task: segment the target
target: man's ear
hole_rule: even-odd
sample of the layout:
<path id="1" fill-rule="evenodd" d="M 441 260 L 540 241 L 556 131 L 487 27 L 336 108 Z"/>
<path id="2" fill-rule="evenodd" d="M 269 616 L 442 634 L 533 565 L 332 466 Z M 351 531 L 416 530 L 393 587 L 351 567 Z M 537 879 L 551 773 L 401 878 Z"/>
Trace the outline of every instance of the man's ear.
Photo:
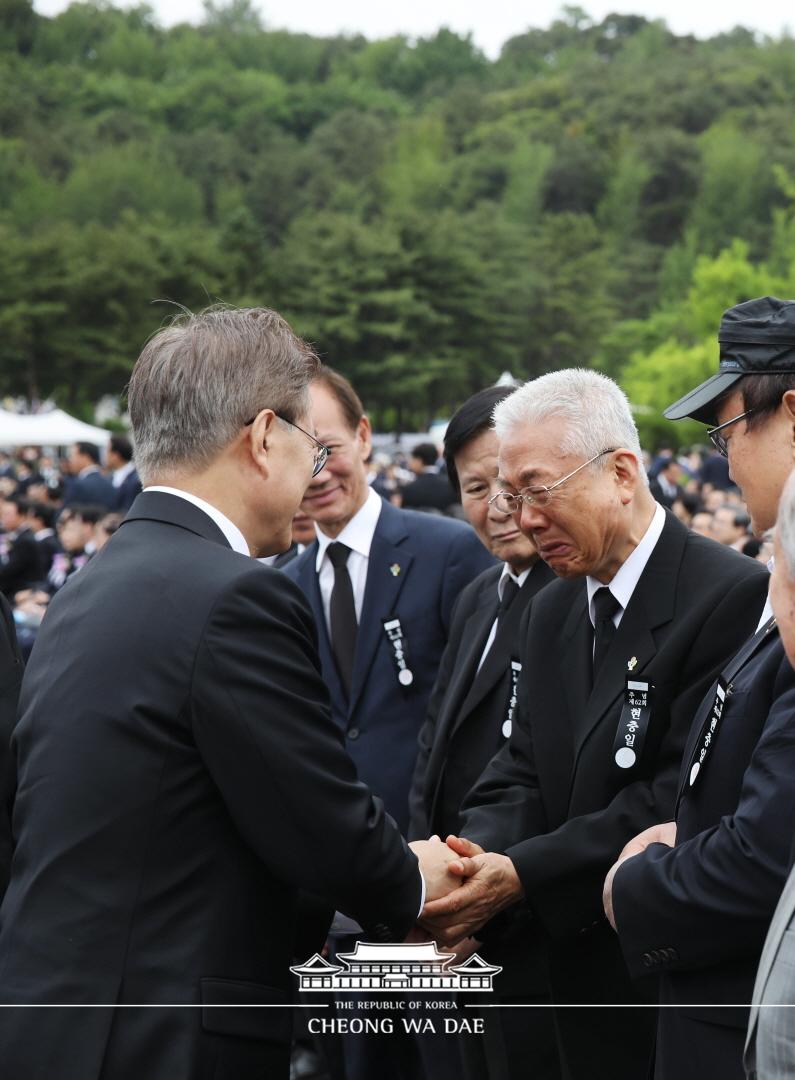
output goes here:
<path id="1" fill-rule="evenodd" d="M 787 390 L 782 397 L 782 407 L 790 424 L 791 430 L 791 445 L 795 451 L 795 390 Z"/>
<path id="2" fill-rule="evenodd" d="M 267 476 L 269 469 L 269 452 L 277 418 L 273 410 L 265 409 L 258 414 L 251 426 L 248 442 L 251 455 L 253 460 L 262 473 Z"/>
<path id="3" fill-rule="evenodd" d="M 635 453 L 625 448 L 621 448 L 615 452 L 613 464 L 614 474 L 621 490 L 623 503 L 631 501 L 640 483 L 640 464 Z"/>
<path id="4" fill-rule="evenodd" d="M 367 461 L 372 451 L 372 431 L 371 424 L 367 416 L 363 415 L 358 424 L 356 433 L 362 448 L 362 460 Z"/>

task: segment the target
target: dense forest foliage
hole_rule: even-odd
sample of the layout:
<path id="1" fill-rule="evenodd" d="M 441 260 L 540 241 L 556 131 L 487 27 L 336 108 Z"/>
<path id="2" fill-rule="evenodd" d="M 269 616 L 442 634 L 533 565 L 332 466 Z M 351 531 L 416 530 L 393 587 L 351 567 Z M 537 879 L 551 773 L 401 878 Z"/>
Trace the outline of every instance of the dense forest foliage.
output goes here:
<path id="1" fill-rule="evenodd" d="M 38 17 L 27 0 L 0 0 L 0 394 L 54 395 L 59 404 L 80 411 L 103 394 L 120 392 L 142 343 L 180 303 L 194 309 L 215 301 L 276 306 L 334 364 L 354 378 L 380 427 L 419 427 L 507 369 L 523 379 L 568 364 L 594 365 L 620 378 L 636 406 L 647 439 L 663 431 L 658 410 L 716 365 L 715 329 L 724 306 L 766 292 L 795 297 L 795 42 L 763 39 L 742 28 L 704 41 L 673 35 L 663 23 L 617 14 L 595 24 L 580 8 L 565 8 L 553 26 L 514 37 L 491 62 L 469 40 L 444 29 L 429 39 L 320 38 L 265 29 L 249 0 L 206 1 L 204 23 L 162 28 L 146 5 L 123 11 L 104 3 L 77 3 L 55 18 Z"/>

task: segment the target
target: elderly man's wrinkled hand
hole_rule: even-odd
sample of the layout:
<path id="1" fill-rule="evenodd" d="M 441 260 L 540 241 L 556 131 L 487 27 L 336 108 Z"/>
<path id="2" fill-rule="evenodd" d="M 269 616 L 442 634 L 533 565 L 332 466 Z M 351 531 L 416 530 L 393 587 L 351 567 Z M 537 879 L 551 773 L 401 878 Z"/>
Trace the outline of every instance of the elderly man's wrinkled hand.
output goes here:
<path id="1" fill-rule="evenodd" d="M 441 945 L 453 945 L 470 936 L 503 909 L 515 903 L 523 897 L 524 891 L 513 864 L 507 856 L 490 852 L 462 858 L 449 864 L 449 871 L 463 879 L 462 887 L 441 899 L 427 902 L 420 916 L 420 925 L 428 930 Z"/>

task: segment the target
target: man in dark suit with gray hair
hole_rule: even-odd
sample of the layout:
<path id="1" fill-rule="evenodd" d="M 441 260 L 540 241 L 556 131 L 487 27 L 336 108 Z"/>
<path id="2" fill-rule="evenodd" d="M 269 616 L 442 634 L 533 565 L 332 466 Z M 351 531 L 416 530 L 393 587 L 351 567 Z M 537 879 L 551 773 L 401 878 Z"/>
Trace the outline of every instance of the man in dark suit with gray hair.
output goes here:
<path id="1" fill-rule="evenodd" d="M 359 920 L 374 940 L 403 940 L 423 902 L 458 883 L 445 869 L 449 850 L 440 842 L 407 846 L 380 803 L 359 780 L 333 720 L 319 666 L 312 614 L 295 584 L 250 557 L 287 549 L 292 519 L 312 475 L 322 469 L 327 452 L 310 431 L 308 387 L 319 365 L 314 354 L 273 311 L 218 309 L 179 319 L 148 342 L 131 377 L 129 400 L 139 468 L 145 487 L 116 535 L 53 599 L 24 681 L 19 720 L 13 739 L 18 773 L 11 880 L 0 913 L 0 1002 L 6 1004 L 157 1005 L 161 1008 L 71 1010 L 0 1011 L 0 1059 L 8 1077 L 69 1080 L 256 1080 L 287 1075 L 292 1018 L 289 1004 L 299 889 L 307 889 Z"/>

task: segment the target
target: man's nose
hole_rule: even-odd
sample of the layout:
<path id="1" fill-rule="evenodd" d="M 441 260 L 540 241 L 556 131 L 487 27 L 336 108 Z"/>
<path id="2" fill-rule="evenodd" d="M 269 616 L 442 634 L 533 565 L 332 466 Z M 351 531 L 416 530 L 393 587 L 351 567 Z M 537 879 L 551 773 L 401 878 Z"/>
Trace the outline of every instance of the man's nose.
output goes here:
<path id="1" fill-rule="evenodd" d="M 535 531 L 541 529 L 548 523 L 542 509 L 534 502 L 521 501 L 519 512 L 515 515 L 519 529 L 526 535 L 529 536 Z"/>

